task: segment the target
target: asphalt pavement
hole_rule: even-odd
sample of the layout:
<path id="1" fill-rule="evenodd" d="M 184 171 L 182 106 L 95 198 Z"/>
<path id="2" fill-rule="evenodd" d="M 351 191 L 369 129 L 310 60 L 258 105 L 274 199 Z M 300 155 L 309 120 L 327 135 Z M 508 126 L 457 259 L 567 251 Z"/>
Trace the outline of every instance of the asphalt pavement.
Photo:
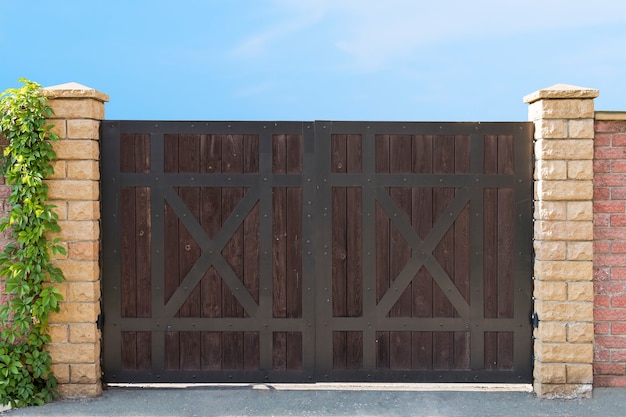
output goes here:
<path id="1" fill-rule="evenodd" d="M 555 416 L 626 417 L 626 389 L 610 388 L 595 388 L 592 399 L 554 400 L 536 398 L 528 386 L 450 386 L 440 387 L 417 384 L 399 385 L 351 385 L 347 384 L 298 386 L 273 384 L 265 385 L 243 384 L 238 385 L 177 386 L 167 387 L 109 387 L 99 398 L 89 399 L 56 401 L 43 406 L 15 409 L 0 413 L 2 417 L 33 416 L 451 416 Z"/>

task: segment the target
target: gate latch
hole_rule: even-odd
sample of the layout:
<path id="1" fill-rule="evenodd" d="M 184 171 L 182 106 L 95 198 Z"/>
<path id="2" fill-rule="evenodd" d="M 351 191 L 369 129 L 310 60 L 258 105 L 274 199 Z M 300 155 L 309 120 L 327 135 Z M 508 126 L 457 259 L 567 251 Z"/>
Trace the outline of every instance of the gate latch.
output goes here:
<path id="1" fill-rule="evenodd" d="M 539 327 L 539 322 L 540 320 L 537 313 L 536 312 L 531 315 L 531 321 L 534 329 Z"/>

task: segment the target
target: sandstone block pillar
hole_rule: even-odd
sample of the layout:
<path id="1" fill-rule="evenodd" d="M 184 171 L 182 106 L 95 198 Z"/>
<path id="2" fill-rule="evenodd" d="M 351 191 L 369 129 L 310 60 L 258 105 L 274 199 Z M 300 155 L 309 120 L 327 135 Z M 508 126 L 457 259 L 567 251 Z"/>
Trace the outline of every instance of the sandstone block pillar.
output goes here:
<path id="1" fill-rule="evenodd" d="M 529 106 L 529 120 L 535 123 L 534 249 L 535 253 L 534 278 L 535 311 L 539 319 L 539 325 L 534 334 L 534 389 L 538 396 L 565 398 L 588 397 L 592 396 L 594 335 L 593 240 L 593 204 L 594 100 L 598 95 L 598 90 L 560 84 L 531 93 L 523 99 Z"/>
<path id="2" fill-rule="evenodd" d="M 99 126 L 104 117 L 104 102 L 108 102 L 108 96 L 91 88 L 75 83 L 69 83 L 43 89 L 48 99 L 48 103 L 55 113 L 50 122 L 61 139 L 53 145 L 58 156 L 54 164 L 55 173 L 48 180 L 50 203 L 56 205 L 61 231 L 59 235 L 68 255 L 55 258 L 56 265 L 62 269 L 66 279 L 59 287 L 64 298 L 59 313 L 52 315 L 50 319 L 52 343 L 48 346 L 52 356 L 53 370 L 59 382 L 59 393 L 64 397 L 83 397 L 96 396 L 101 393 L 100 347 L 101 334 L 97 327 L 97 321 L 100 310 L 100 270 L 99 259 L 100 237 L 99 170 Z"/>

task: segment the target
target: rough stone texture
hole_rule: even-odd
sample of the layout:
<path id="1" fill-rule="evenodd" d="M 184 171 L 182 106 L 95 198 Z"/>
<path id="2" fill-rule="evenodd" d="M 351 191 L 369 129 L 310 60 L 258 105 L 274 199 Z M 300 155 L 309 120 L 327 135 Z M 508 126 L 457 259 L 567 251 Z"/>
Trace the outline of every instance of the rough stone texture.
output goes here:
<path id="1" fill-rule="evenodd" d="M 594 118 L 589 118 L 590 119 L 570 120 L 568 123 L 568 137 L 571 138 L 592 139 L 595 133 L 594 128 Z"/>
<path id="2" fill-rule="evenodd" d="M 593 226 L 591 221 L 555 221 L 537 220 L 534 227 L 536 237 L 540 233 L 543 240 L 572 241 L 580 241 L 591 240 L 593 237 Z"/>
<path id="3" fill-rule="evenodd" d="M 69 341 L 72 343 L 95 343 L 99 340 L 100 332 L 95 324 L 91 323 L 80 323 L 78 324 L 72 324 L 68 326 L 70 334 Z"/>
<path id="4" fill-rule="evenodd" d="M 69 179 L 52 179 L 47 181 L 49 189 L 49 196 L 51 200 L 80 200 L 84 201 L 95 200 L 97 201 L 99 197 L 99 189 L 98 182 L 89 179 L 85 180 Z"/>
<path id="5" fill-rule="evenodd" d="M 568 166 L 566 161 L 558 160 L 539 160 L 535 165 L 534 179 L 551 180 L 566 180 L 568 177 Z"/>
<path id="6" fill-rule="evenodd" d="M 52 371 L 57 379 L 58 384 L 66 384 L 70 382 L 70 369 L 69 365 L 65 364 L 53 364 L 51 367 Z"/>
<path id="7" fill-rule="evenodd" d="M 100 231 L 98 222 L 94 220 L 82 220 L 78 221 L 68 220 L 58 221 L 59 225 L 61 228 L 60 232 L 52 235 L 52 237 L 59 237 L 65 241 L 69 242 L 72 241 L 83 241 L 81 240 L 91 241 L 98 240 Z"/>
<path id="8" fill-rule="evenodd" d="M 599 90 L 581 87 L 565 84 L 555 84 L 554 86 L 539 90 L 528 95 L 523 98 L 524 103 L 530 104 L 543 99 L 569 99 L 574 98 L 581 99 L 579 98 L 590 99 L 597 98 L 599 95 Z"/>
<path id="9" fill-rule="evenodd" d="M 594 327 L 593 323 L 586 322 L 584 323 L 572 323 L 568 325 L 567 334 L 567 340 L 571 342 L 576 343 L 593 342 L 593 337 Z M 591 365 L 589 365 L 589 369 L 591 369 Z"/>
<path id="10" fill-rule="evenodd" d="M 571 260 L 586 260 L 593 261 L 593 242 L 584 241 L 582 242 L 576 242 L 567 242 L 566 259 Z"/>
<path id="11" fill-rule="evenodd" d="M 98 120 L 84 119 L 86 120 L 74 119 L 76 120 L 71 119 L 67 121 L 67 139 L 88 139 L 99 140 L 99 133 L 100 121 Z"/>
<path id="12" fill-rule="evenodd" d="M 524 101 L 529 104 L 529 119 L 535 123 L 535 207 L 534 246 L 536 253 L 534 268 L 534 285 L 535 311 L 540 318 L 539 328 L 535 331 L 534 388 L 537 395 L 550 398 L 575 398 L 592 396 L 593 333 L 594 308 L 593 301 L 593 249 L 594 145 L 593 136 L 594 98 L 598 96 L 598 91 L 567 85 L 557 85 L 525 96 Z"/>
<path id="13" fill-rule="evenodd" d="M 98 396 L 102 394 L 102 385 L 99 383 L 89 383 L 85 384 L 71 383 L 66 384 L 60 384 L 58 387 L 58 391 L 60 395 L 64 398 L 70 399 L 75 398 L 94 397 Z"/>
<path id="14" fill-rule="evenodd" d="M 594 246 L 595 329 L 595 338 L 594 385 L 600 387 L 626 387 L 626 221 L 626 153 L 626 113 L 607 113 L 597 114 L 595 125 L 596 136 L 595 147 L 596 160 L 594 164 L 595 178 L 595 198 L 593 206 L 595 239 Z"/>
<path id="15" fill-rule="evenodd" d="M 74 364 L 70 366 L 70 377 L 71 383 L 76 384 L 94 384 L 98 382 L 100 375 L 99 377 L 100 368 L 98 364 Z"/>
<path id="16" fill-rule="evenodd" d="M 535 198 L 543 200 L 562 201 L 578 200 L 591 201 L 593 194 L 593 181 L 589 180 L 581 181 L 572 180 L 562 181 L 547 181 L 542 180 L 536 181 L 535 188 Z"/>
<path id="17" fill-rule="evenodd" d="M 564 282 L 558 281 L 543 281 L 536 281 L 534 287 L 534 297 L 541 296 L 544 301 L 563 301 L 567 300 L 567 290 L 568 284 Z"/>
<path id="18" fill-rule="evenodd" d="M 564 383 L 567 381 L 566 366 L 561 364 L 543 364 L 539 363 L 534 368 L 533 372 L 536 376 L 541 376 L 545 381 L 547 383 L 555 384 Z"/>
<path id="19" fill-rule="evenodd" d="M 593 156 L 593 140 L 580 140 L 574 141 L 566 139 L 562 140 L 546 140 L 540 139 L 535 142 L 535 153 L 538 155 L 542 155 L 542 160 L 560 160 L 564 161 L 569 160 L 592 160 Z"/>
<path id="20" fill-rule="evenodd" d="M 559 323 L 543 323 L 538 329 L 538 335 L 543 341 L 548 342 L 565 342 L 567 339 L 567 329 L 565 324 Z M 549 365 L 544 365 L 544 368 L 551 366 Z M 558 365 L 559 368 L 563 365 Z M 553 366 L 558 366 L 556 365 L 550 365 Z"/>
<path id="21" fill-rule="evenodd" d="M 593 205 L 592 201 L 572 201 L 567 203 L 567 220 L 578 221 L 589 221 L 593 220 Z M 588 165 L 588 169 L 592 169 L 592 164 Z"/>
<path id="22" fill-rule="evenodd" d="M 92 160 L 86 161 L 67 161 L 66 165 L 67 167 L 67 178 L 70 179 L 94 180 L 94 182 L 99 180 L 100 176 L 99 167 L 98 161 Z"/>
<path id="23" fill-rule="evenodd" d="M 567 256 L 567 243 L 562 241 L 544 241 L 540 242 L 536 241 L 534 243 L 535 259 L 540 260 L 565 260 Z"/>
<path id="24" fill-rule="evenodd" d="M 577 301 L 594 302 L 594 295 L 593 282 L 586 281 L 582 282 L 567 282 L 567 301 Z"/>
<path id="25" fill-rule="evenodd" d="M 93 396 L 101 394 L 100 369 L 100 333 L 95 326 L 100 309 L 100 284 L 99 251 L 100 232 L 99 171 L 99 125 L 104 116 L 104 102 L 108 100 L 108 96 L 90 88 L 73 83 L 43 89 L 55 114 L 49 122 L 55 125 L 54 131 L 61 137 L 53 146 L 57 154 L 54 176 L 47 180 L 51 203 L 56 205 L 61 232 L 52 236 L 61 238 L 68 252 L 65 257 L 55 257 L 55 263 L 64 273 L 67 282 L 59 285 L 64 297 L 59 313 L 52 314 L 50 318 L 52 342 L 49 346 L 54 369 L 59 379 L 59 393 L 66 398 Z"/>
<path id="26" fill-rule="evenodd" d="M 67 203 L 67 220 L 100 220 L 100 206 L 98 201 L 72 201 Z"/>
<path id="27" fill-rule="evenodd" d="M 99 100 L 89 98 L 85 99 L 63 98 L 55 98 L 54 100 L 50 100 L 50 107 L 53 109 L 55 118 L 64 119 L 85 119 L 104 120 L 104 109 L 103 102 Z"/>
<path id="28" fill-rule="evenodd" d="M 93 140 L 74 140 L 70 141 L 66 139 L 66 140 L 53 143 L 53 148 L 57 154 L 57 158 L 61 160 L 99 160 L 99 145 L 97 141 Z"/>
<path id="29" fill-rule="evenodd" d="M 567 202 L 559 201 L 555 202 L 542 200 L 543 201 L 536 201 L 535 206 L 534 218 L 540 220 L 567 220 Z"/>
<path id="30" fill-rule="evenodd" d="M 589 363 L 584 365 L 567 365 L 566 369 L 568 381 L 572 383 L 591 384 L 593 383 L 593 367 Z"/>
<path id="31" fill-rule="evenodd" d="M 562 139 L 567 137 L 568 127 L 567 120 L 563 119 L 541 119 L 535 122 L 535 139 Z"/>
<path id="32" fill-rule="evenodd" d="M 547 100 L 540 100 L 529 105 L 529 116 L 532 121 L 542 119 L 586 119 L 594 117 L 594 111 L 593 100 L 585 99 L 551 99 Z"/>
<path id="33" fill-rule="evenodd" d="M 567 179 L 582 180 L 593 180 L 593 160 L 583 160 L 581 161 L 569 161 L 567 164 Z"/>
<path id="34" fill-rule="evenodd" d="M 56 265 L 62 269 L 66 280 L 68 282 L 92 281 L 99 280 L 99 265 L 97 261 L 91 261 L 73 260 L 69 259 L 56 262 Z"/>

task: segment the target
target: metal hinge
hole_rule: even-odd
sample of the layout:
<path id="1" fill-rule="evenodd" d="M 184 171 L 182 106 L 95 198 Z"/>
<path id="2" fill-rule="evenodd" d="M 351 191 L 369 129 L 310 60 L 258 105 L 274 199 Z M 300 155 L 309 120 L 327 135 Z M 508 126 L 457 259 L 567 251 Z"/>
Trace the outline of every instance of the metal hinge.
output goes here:
<path id="1" fill-rule="evenodd" d="M 97 322 L 96 322 L 98 331 L 99 330 L 103 330 L 104 320 L 104 314 L 102 313 L 100 313 L 97 318 Z"/>
<path id="2" fill-rule="evenodd" d="M 531 322 L 533 326 L 533 328 L 538 328 L 540 320 L 537 313 L 536 312 L 531 315 Z"/>

